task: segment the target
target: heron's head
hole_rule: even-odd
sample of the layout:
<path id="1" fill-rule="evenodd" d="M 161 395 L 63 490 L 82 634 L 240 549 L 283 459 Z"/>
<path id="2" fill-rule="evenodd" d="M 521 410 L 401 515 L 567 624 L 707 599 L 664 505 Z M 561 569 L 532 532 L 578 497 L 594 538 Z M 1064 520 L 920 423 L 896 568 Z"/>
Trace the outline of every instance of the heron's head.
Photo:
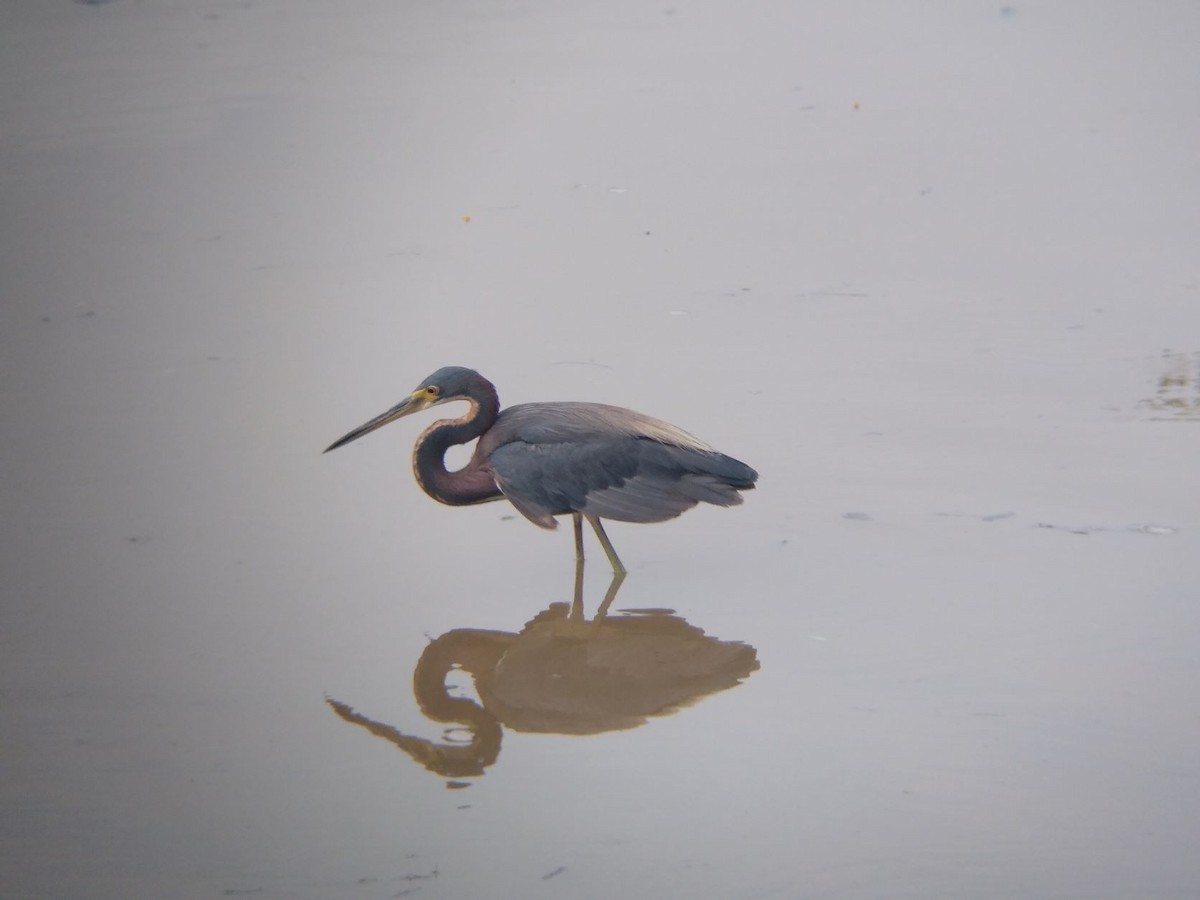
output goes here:
<path id="1" fill-rule="evenodd" d="M 400 418 L 439 404 L 462 399 L 471 399 L 471 388 L 483 378 L 475 370 L 452 366 L 441 368 L 426 378 L 408 397 L 392 408 L 351 431 L 330 445 L 324 452 L 328 452 L 351 442 Z"/>

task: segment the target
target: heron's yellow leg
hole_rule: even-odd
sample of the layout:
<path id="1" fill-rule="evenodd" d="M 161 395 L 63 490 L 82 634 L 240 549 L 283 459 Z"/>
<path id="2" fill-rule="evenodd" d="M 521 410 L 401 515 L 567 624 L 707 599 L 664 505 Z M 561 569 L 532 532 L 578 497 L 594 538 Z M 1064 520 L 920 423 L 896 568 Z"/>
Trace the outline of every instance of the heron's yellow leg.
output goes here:
<path id="1" fill-rule="evenodd" d="M 579 621 L 583 621 L 583 591 L 584 559 L 582 541 L 582 518 L 580 513 L 573 513 L 573 526 L 576 550 L 576 560 L 574 592 L 569 618 Z"/>
<path id="2" fill-rule="evenodd" d="M 584 560 L 584 555 L 582 535 L 582 514 L 576 512 L 572 514 L 574 538 L 575 542 L 576 560 L 578 563 L 582 564 Z"/>
<path id="3" fill-rule="evenodd" d="M 627 572 L 606 534 L 598 517 L 584 514 L 592 526 L 612 566 L 614 574 L 624 576 Z"/>
<path id="4" fill-rule="evenodd" d="M 600 621 L 607 615 L 608 611 L 616 596 L 618 591 L 626 577 L 626 573 L 614 571 L 611 583 L 602 602 L 593 618 L 593 621 Z"/>

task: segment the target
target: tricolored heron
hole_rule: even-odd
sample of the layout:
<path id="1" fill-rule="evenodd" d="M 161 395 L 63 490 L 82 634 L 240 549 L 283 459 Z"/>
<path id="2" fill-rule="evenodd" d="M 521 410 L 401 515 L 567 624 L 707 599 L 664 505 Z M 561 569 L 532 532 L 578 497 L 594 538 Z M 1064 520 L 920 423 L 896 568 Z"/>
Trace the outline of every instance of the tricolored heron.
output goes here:
<path id="1" fill-rule="evenodd" d="M 581 518 L 590 522 L 618 577 L 626 572 L 603 528 L 600 519 L 649 523 L 671 519 L 701 502 L 730 507 L 743 502 L 739 491 L 753 488 L 758 473 L 746 464 L 716 451 L 675 426 L 628 409 L 589 402 L 554 402 L 521 404 L 501 410 L 497 392 L 492 383 L 471 368 L 443 367 L 429 376 L 401 403 L 343 436 L 323 452 L 329 452 L 402 417 L 442 403 L 465 399 L 471 408 L 461 418 L 437 420 L 420 435 L 413 450 L 413 469 L 419 485 L 434 499 L 455 507 L 506 498 L 531 522 L 549 530 L 556 527 L 555 515 L 572 514 L 578 561 L 583 559 Z M 447 471 L 444 459 L 447 448 L 479 438 L 470 461 L 458 471 Z"/>

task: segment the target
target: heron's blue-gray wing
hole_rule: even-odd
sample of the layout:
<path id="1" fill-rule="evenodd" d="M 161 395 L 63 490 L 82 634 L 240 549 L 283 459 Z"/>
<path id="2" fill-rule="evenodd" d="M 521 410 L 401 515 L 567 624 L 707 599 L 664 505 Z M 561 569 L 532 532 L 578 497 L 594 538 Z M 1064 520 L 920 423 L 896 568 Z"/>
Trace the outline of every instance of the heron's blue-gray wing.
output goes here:
<path id="1" fill-rule="evenodd" d="M 492 448 L 511 441 L 545 444 L 569 442 L 584 443 L 619 438 L 649 438 L 663 444 L 709 451 L 710 447 L 676 426 L 626 408 L 587 402 L 545 402 L 514 405 L 503 410 L 493 426 L 481 440 L 487 453 Z"/>
<path id="2" fill-rule="evenodd" d="M 674 446 L 646 438 L 625 437 L 575 442 L 537 443 L 513 441 L 496 448 L 490 455 L 490 464 L 499 487 L 520 512 L 535 523 L 548 528 L 554 527 L 554 515 L 577 512 L 628 522 L 655 522 L 673 518 L 702 501 L 728 507 L 743 502 L 738 491 L 752 487 L 757 474 L 745 464 L 714 451 Z"/>
<path id="3" fill-rule="evenodd" d="M 751 488 L 758 475 L 749 466 L 716 451 L 675 426 L 627 409 L 594 403 L 567 402 L 523 404 L 504 409 L 495 425 L 482 437 L 476 453 L 485 457 L 500 489 L 523 515 L 543 527 L 554 528 L 554 515 L 579 512 L 622 521 L 653 522 L 672 518 L 702 501 L 727 506 L 742 502 L 737 491 Z"/>

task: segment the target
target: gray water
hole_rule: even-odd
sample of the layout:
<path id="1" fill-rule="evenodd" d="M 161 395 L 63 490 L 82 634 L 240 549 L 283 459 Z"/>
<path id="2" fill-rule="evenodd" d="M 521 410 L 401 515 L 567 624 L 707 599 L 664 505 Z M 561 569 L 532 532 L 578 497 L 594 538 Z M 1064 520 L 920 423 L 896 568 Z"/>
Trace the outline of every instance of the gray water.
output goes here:
<path id="1" fill-rule="evenodd" d="M 0 897 L 595 898 L 1175 898 L 1199 894 L 1200 475 L 1200 167 L 1200 9 L 1193 4 L 635 4 L 538 5 L 61 0 L 0 10 L 0 356 L 4 433 L 0 624 Z M 570 528 L 540 532 L 503 503 L 454 510 L 427 499 L 410 476 L 410 444 L 434 416 L 397 423 L 327 457 L 319 451 L 447 364 L 474 365 L 496 382 L 504 402 L 577 398 L 626 405 L 676 423 L 761 471 L 760 485 L 738 509 L 701 508 L 669 524 L 608 529 L 631 574 L 602 618 L 609 567 L 592 542 L 578 617 Z"/>

